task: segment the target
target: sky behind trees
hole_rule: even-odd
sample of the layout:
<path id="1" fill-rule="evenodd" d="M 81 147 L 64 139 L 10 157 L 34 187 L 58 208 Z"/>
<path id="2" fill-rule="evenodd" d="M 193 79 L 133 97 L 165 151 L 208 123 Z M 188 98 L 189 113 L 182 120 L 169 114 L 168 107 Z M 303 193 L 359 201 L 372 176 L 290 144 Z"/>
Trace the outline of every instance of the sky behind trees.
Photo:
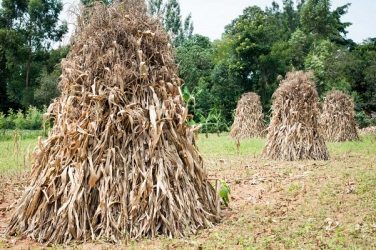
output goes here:
<path id="1" fill-rule="evenodd" d="M 186 16 L 190 13 L 192 13 L 193 23 L 194 23 L 195 33 L 207 36 L 212 40 L 221 38 L 225 26 L 240 15 L 246 7 L 256 5 L 264 8 L 267 6 L 271 6 L 272 0 L 179 0 L 182 10 L 183 15 Z M 348 37 L 359 43 L 370 37 L 376 37 L 376 29 L 374 25 L 376 22 L 376 0 L 332 0 L 333 4 L 332 8 L 344 5 L 347 3 L 351 3 L 348 14 L 344 17 L 343 21 L 350 22 L 354 25 L 348 28 Z M 70 32 L 63 41 L 64 44 L 68 43 L 70 34 L 74 28 L 74 19 L 73 15 L 68 13 L 69 10 L 77 6 L 79 0 L 63 0 L 64 4 L 64 11 L 62 14 L 62 19 L 67 19 L 70 24 Z M 278 3 L 282 6 L 282 0 L 274 0 Z"/>
<path id="2" fill-rule="evenodd" d="M 272 0 L 180 0 L 182 11 L 185 15 L 191 11 L 196 33 L 208 36 L 212 39 L 219 39 L 224 30 L 224 26 L 228 24 L 234 19 L 239 16 L 246 7 L 253 5 L 257 5 L 263 8 L 267 6 L 271 6 Z M 376 29 L 375 25 L 376 21 L 376 0 L 333 0 L 333 8 L 350 3 L 349 13 L 344 17 L 343 21 L 348 21 L 354 23 L 348 30 L 349 32 L 348 37 L 357 42 L 361 42 L 368 37 L 376 37 Z M 281 5 L 282 7 L 282 0 L 276 0 Z"/>

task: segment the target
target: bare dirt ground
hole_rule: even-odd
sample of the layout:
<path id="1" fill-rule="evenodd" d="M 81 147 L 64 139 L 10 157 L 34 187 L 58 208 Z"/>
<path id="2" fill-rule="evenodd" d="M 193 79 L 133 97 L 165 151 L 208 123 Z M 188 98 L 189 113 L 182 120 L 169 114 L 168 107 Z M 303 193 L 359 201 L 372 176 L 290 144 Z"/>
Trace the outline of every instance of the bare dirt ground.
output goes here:
<path id="1" fill-rule="evenodd" d="M 369 249 L 376 249 L 376 155 L 347 152 L 333 155 L 331 160 L 327 162 L 276 162 L 266 161 L 250 156 L 212 156 L 206 157 L 205 164 L 211 177 L 225 180 L 231 186 L 231 200 L 228 208 L 224 208 L 222 222 L 213 228 L 202 230 L 196 235 L 182 239 L 157 238 L 159 239 L 126 242 L 116 245 L 103 242 L 95 242 L 77 245 L 59 246 L 50 246 L 54 249 L 70 248 L 79 249 L 216 249 Z M 0 183 L 0 248 L 23 249 L 37 249 L 47 247 L 26 239 L 5 237 L 4 233 L 12 211 L 7 209 L 21 193 L 27 181 L 27 173 L 3 178 L 7 181 Z"/>

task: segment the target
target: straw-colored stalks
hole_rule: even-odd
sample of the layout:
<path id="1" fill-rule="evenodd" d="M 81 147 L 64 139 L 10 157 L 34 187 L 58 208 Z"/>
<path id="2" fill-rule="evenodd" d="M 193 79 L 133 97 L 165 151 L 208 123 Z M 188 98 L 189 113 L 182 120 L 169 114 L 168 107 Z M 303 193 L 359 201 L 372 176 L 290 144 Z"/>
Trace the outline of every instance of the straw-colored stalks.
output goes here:
<path id="1" fill-rule="evenodd" d="M 273 95 L 272 116 L 271 122 L 268 129 L 267 144 L 263 151 L 263 157 L 275 160 L 286 160 L 290 161 L 299 160 L 327 160 L 329 156 L 327 148 L 323 138 L 319 133 L 318 120 L 319 117 L 318 96 L 311 74 L 300 71 L 288 73 L 286 77 L 281 83 L 279 87 Z"/>
<path id="2" fill-rule="evenodd" d="M 20 130 L 15 130 L 13 134 L 13 153 L 17 158 L 18 160 L 18 157 L 21 151 L 20 149 L 21 135 L 19 131 Z"/>
<path id="3" fill-rule="evenodd" d="M 49 108 L 48 113 L 56 120 L 47 140 L 40 144 L 31 173 L 31 183 L 17 203 L 8 230 L 9 235 L 23 235 L 44 243 L 66 243 L 73 240 L 83 241 L 101 239 L 116 241 L 127 238 L 154 237 L 158 235 L 182 236 L 194 233 L 199 229 L 212 226 L 218 219 L 218 197 L 205 172 L 202 159 L 196 148 L 193 129 L 186 124 L 188 111 L 182 100 L 180 89 L 181 81 L 177 75 L 177 71 L 168 37 L 157 20 L 152 19 L 146 14 L 145 7 L 138 0 L 126 0 L 107 7 L 97 5 L 85 11 L 79 20 L 79 28 L 69 54 L 62 64 L 63 71 L 60 83 L 61 95 Z"/>
<path id="4" fill-rule="evenodd" d="M 241 139 L 257 137 L 263 137 L 265 134 L 265 130 L 264 117 L 261 104 L 260 97 L 255 93 L 251 92 L 243 94 L 241 98 L 238 103 L 235 116 L 235 119 L 231 129 L 230 136 L 235 139 Z"/>
<path id="5" fill-rule="evenodd" d="M 323 105 L 323 109 L 322 113 L 320 117 L 320 130 L 325 140 L 333 142 L 340 142 L 347 141 L 358 140 L 359 138 L 356 126 L 355 118 L 354 103 L 351 97 L 338 90 L 334 90 L 329 93 L 325 98 Z"/>
<path id="6" fill-rule="evenodd" d="M 371 127 L 367 127 L 359 130 L 359 134 L 364 136 L 365 135 L 374 135 L 376 138 L 376 126 L 369 126 Z"/>

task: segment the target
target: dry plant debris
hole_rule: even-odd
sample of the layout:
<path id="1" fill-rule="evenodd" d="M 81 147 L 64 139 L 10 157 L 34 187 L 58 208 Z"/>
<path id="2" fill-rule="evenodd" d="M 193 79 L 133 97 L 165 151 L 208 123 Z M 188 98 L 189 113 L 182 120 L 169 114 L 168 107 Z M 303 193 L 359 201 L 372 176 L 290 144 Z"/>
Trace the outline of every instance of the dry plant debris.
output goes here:
<path id="1" fill-rule="evenodd" d="M 264 137 L 265 133 L 264 115 L 262 109 L 260 98 L 256 93 L 250 92 L 242 95 L 237 105 L 235 119 L 231 129 L 230 136 L 235 139 L 241 139 L 257 137 Z"/>
<path id="2" fill-rule="evenodd" d="M 180 91 L 181 80 L 177 77 L 177 71 L 168 37 L 158 21 L 148 16 L 144 4 L 136 0 L 126 0 L 107 7 L 97 4 L 83 11 L 79 20 L 79 26 L 69 54 L 62 64 L 63 73 L 60 80 L 61 96 L 48 108 L 49 115 L 55 120 L 55 124 L 46 141 L 40 143 L 31 175 L 31 182 L 17 203 L 14 213 L 7 231 L 9 235 L 22 235 L 44 243 L 66 243 L 73 240 L 80 241 L 103 239 L 115 242 L 127 238 L 154 237 L 161 234 L 172 237 L 184 236 L 206 227 L 211 227 L 219 218 L 219 199 L 208 178 L 195 143 L 193 129 L 186 124 L 188 110 L 182 99 Z"/>
<path id="3" fill-rule="evenodd" d="M 333 90 L 326 95 L 323 105 L 323 109 L 322 113 L 320 117 L 320 125 L 321 133 L 324 137 L 325 140 L 333 142 L 340 142 L 347 141 L 358 140 L 359 138 L 356 126 L 355 118 L 354 103 L 351 97 L 342 92 L 337 90 Z"/>
<path id="4" fill-rule="evenodd" d="M 299 71 L 288 73 L 286 77 L 281 83 L 279 87 L 273 95 L 272 114 L 271 122 L 268 129 L 267 144 L 263 151 L 263 157 L 275 160 L 286 160 L 290 161 L 299 160 L 328 160 L 329 154 L 324 140 L 319 131 L 319 108 L 318 95 L 315 84 L 312 80 L 312 74 Z"/>
<path id="5" fill-rule="evenodd" d="M 372 135 L 376 136 L 376 126 L 371 126 L 369 127 L 365 127 L 367 128 L 360 129 L 359 134 L 364 135 Z"/>

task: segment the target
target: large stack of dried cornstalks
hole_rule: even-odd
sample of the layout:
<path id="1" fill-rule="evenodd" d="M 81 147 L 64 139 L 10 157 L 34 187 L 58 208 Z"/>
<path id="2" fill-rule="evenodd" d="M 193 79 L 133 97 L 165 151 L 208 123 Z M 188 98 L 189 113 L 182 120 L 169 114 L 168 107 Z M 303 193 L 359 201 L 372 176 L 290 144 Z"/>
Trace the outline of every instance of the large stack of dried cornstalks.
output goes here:
<path id="1" fill-rule="evenodd" d="M 8 234 L 26 235 L 40 242 L 66 243 L 72 240 L 105 239 L 116 241 L 125 238 L 153 237 L 160 234 L 171 236 L 181 236 L 196 232 L 200 228 L 209 227 L 217 221 L 219 212 L 217 194 L 211 185 L 203 168 L 203 161 L 195 145 L 193 129 L 186 125 L 187 109 L 183 103 L 179 88 L 181 82 L 177 75 L 177 70 L 169 44 L 169 39 L 158 21 L 148 17 L 140 1 L 126 0 L 107 8 L 99 4 L 84 12 L 80 21 L 79 30 L 67 58 L 62 64 L 63 73 L 60 84 L 62 94 L 49 109 L 50 114 L 55 120 L 55 125 L 47 140 L 40 144 L 31 176 L 31 183 L 18 202 L 8 229 Z"/>
<path id="2" fill-rule="evenodd" d="M 329 93 L 325 98 L 323 105 L 323 111 L 320 117 L 320 130 L 325 140 L 333 142 L 340 142 L 359 139 L 356 127 L 354 105 L 354 103 L 351 97 L 338 90 L 334 90 Z"/>
<path id="3" fill-rule="evenodd" d="M 263 115 L 261 102 L 259 96 L 255 93 L 252 92 L 243 94 L 237 105 L 236 113 L 234 122 L 231 129 L 230 136 L 236 139 L 240 139 L 256 137 L 261 137 L 265 135 L 264 115 Z"/>
<path id="4" fill-rule="evenodd" d="M 309 159 L 314 160 L 327 160 L 329 156 L 327 148 L 323 138 L 319 133 L 318 120 L 319 116 L 318 95 L 311 74 L 300 71 L 287 74 L 286 79 L 281 82 L 280 86 L 273 95 L 272 116 L 271 122 L 268 129 L 267 144 L 262 154 L 266 158 L 277 160 L 290 160 L 288 161 Z"/>

